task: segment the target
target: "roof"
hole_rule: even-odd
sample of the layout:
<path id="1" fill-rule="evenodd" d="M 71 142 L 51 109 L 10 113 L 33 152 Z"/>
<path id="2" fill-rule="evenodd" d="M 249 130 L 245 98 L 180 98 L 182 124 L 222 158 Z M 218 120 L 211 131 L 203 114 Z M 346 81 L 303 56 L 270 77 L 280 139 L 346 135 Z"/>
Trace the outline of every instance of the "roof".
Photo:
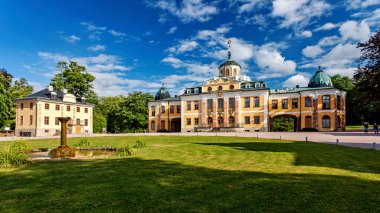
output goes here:
<path id="1" fill-rule="evenodd" d="M 312 77 L 309 82 L 308 87 L 332 87 L 333 85 L 332 81 L 330 76 L 326 74 L 323 70 L 319 69 L 321 68 L 319 67 L 315 74 Z"/>
<path id="2" fill-rule="evenodd" d="M 336 89 L 333 87 L 314 87 L 316 88 L 308 87 L 301 87 L 297 88 L 288 88 L 274 89 L 270 89 L 270 93 L 273 94 L 291 93 L 297 92 L 308 91 L 318 90 L 329 89 Z"/>
<path id="3" fill-rule="evenodd" d="M 22 98 L 14 99 L 17 100 L 35 100 L 33 99 L 40 100 L 47 100 L 60 102 L 64 102 L 63 99 L 64 95 L 63 91 L 59 90 L 57 90 L 49 91 L 48 89 L 44 89 L 42 90 L 37 92 Z M 82 102 L 81 98 L 77 97 L 76 98 L 76 102 L 74 103 L 88 105 L 93 105 L 85 102 Z M 51 96 L 51 92 L 55 92 L 56 94 L 56 95 L 53 99 Z"/>
<path id="4" fill-rule="evenodd" d="M 155 100 L 161 100 L 166 99 L 171 97 L 171 96 L 168 90 L 166 90 L 166 87 L 165 89 L 164 84 L 158 91 L 155 96 Z"/>
<path id="5" fill-rule="evenodd" d="M 220 65 L 219 68 L 223 66 L 231 65 L 235 65 L 241 67 L 238 63 L 230 59 L 228 60 L 227 60 Z"/>

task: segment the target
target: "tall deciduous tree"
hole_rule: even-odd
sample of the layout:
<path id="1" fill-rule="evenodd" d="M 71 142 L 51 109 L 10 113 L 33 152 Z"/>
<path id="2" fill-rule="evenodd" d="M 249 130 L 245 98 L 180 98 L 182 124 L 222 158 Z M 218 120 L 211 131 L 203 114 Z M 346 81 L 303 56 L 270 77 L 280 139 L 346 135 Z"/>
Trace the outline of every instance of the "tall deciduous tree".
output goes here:
<path id="1" fill-rule="evenodd" d="M 11 84 L 13 76 L 8 73 L 5 69 L 1 69 L 0 72 L 0 129 L 4 126 L 9 126 L 10 123 L 12 119 L 13 114 L 12 113 L 14 105 L 10 91 Z"/>
<path id="2" fill-rule="evenodd" d="M 34 89 L 32 85 L 31 86 L 25 78 L 20 78 L 20 79 L 15 81 L 13 85 L 11 86 L 10 91 L 13 99 L 20 98 L 22 98 L 29 95 L 33 92 Z"/>
<path id="3" fill-rule="evenodd" d="M 63 61 L 59 61 L 57 67 L 60 71 L 60 73 L 56 74 L 54 78 L 51 80 L 50 85 L 59 90 L 64 88 L 68 90 L 68 92 L 78 97 L 84 97 L 88 98 L 95 95 L 94 88 L 92 82 L 96 79 L 93 75 L 87 72 L 85 66 L 78 65 L 78 63 L 73 61 L 69 61 L 69 64 Z"/>

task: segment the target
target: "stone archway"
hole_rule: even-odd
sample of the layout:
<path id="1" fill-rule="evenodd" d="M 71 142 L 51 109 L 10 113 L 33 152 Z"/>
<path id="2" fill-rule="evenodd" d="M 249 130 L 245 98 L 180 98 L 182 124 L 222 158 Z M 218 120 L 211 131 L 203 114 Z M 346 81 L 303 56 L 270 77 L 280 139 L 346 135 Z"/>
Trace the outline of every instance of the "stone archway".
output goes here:
<path id="1" fill-rule="evenodd" d="M 280 131 L 291 132 L 295 132 L 299 131 L 299 119 L 297 116 L 288 114 L 284 114 L 282 115 L 272 116 L 274 117 L 270 118 L 270 130 L 273 131 Z"/>
<path id="2" fill-rule="evenodd" d="M 170 132 L 180 132 L 181 130 L 181 119 L 179 118 L 174 118 L 170 120 Z"/>

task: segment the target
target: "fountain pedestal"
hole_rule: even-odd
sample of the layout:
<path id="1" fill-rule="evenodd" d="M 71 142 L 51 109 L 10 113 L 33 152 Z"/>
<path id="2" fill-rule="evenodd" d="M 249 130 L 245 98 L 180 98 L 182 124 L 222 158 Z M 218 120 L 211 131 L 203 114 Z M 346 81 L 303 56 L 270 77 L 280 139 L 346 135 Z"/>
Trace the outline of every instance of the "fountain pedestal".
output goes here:
<path id="1" fill-rule="evenodd" d="M 68 117 L 59 117 L 58 119 L 61 123 L 61 131 L 60 146 L 59 146 L 55 149 L 53 149 L 50 153 L 51 156 L 55 158 L 74 157 L 75 157 L 75 155 L 76 149 L 74 148 L 69 147 L 67 144 L 67 125 L 68 121 L 72 118 Z"/>

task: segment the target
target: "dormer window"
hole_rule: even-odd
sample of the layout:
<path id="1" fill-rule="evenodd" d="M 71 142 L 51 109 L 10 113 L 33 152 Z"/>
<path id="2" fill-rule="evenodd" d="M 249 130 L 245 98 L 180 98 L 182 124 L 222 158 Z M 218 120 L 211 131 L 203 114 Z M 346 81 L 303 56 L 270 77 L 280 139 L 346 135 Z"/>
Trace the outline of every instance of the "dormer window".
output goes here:
<path id="1" fill-rule="evenodd" d="M 191 90 L 189 89 L 187 89 L 187 94 L 190 94 L 191 92 Z"/>
<path id="2" fill-rule="evenodd" d="M 197 88 L 195 88 L 194 92 L 197 93 L 199 93 L 199 89 Z"/>
<path id="3" fill-rule="evenodd" d="M 220 86 L 219 85 L 218 90 L 223 90 L 222 86 Z"/>
<path id="4" fill-rule="evenodd" d="M 255 88 L 260 88 L 260 83 L 255 83 Z"/>

